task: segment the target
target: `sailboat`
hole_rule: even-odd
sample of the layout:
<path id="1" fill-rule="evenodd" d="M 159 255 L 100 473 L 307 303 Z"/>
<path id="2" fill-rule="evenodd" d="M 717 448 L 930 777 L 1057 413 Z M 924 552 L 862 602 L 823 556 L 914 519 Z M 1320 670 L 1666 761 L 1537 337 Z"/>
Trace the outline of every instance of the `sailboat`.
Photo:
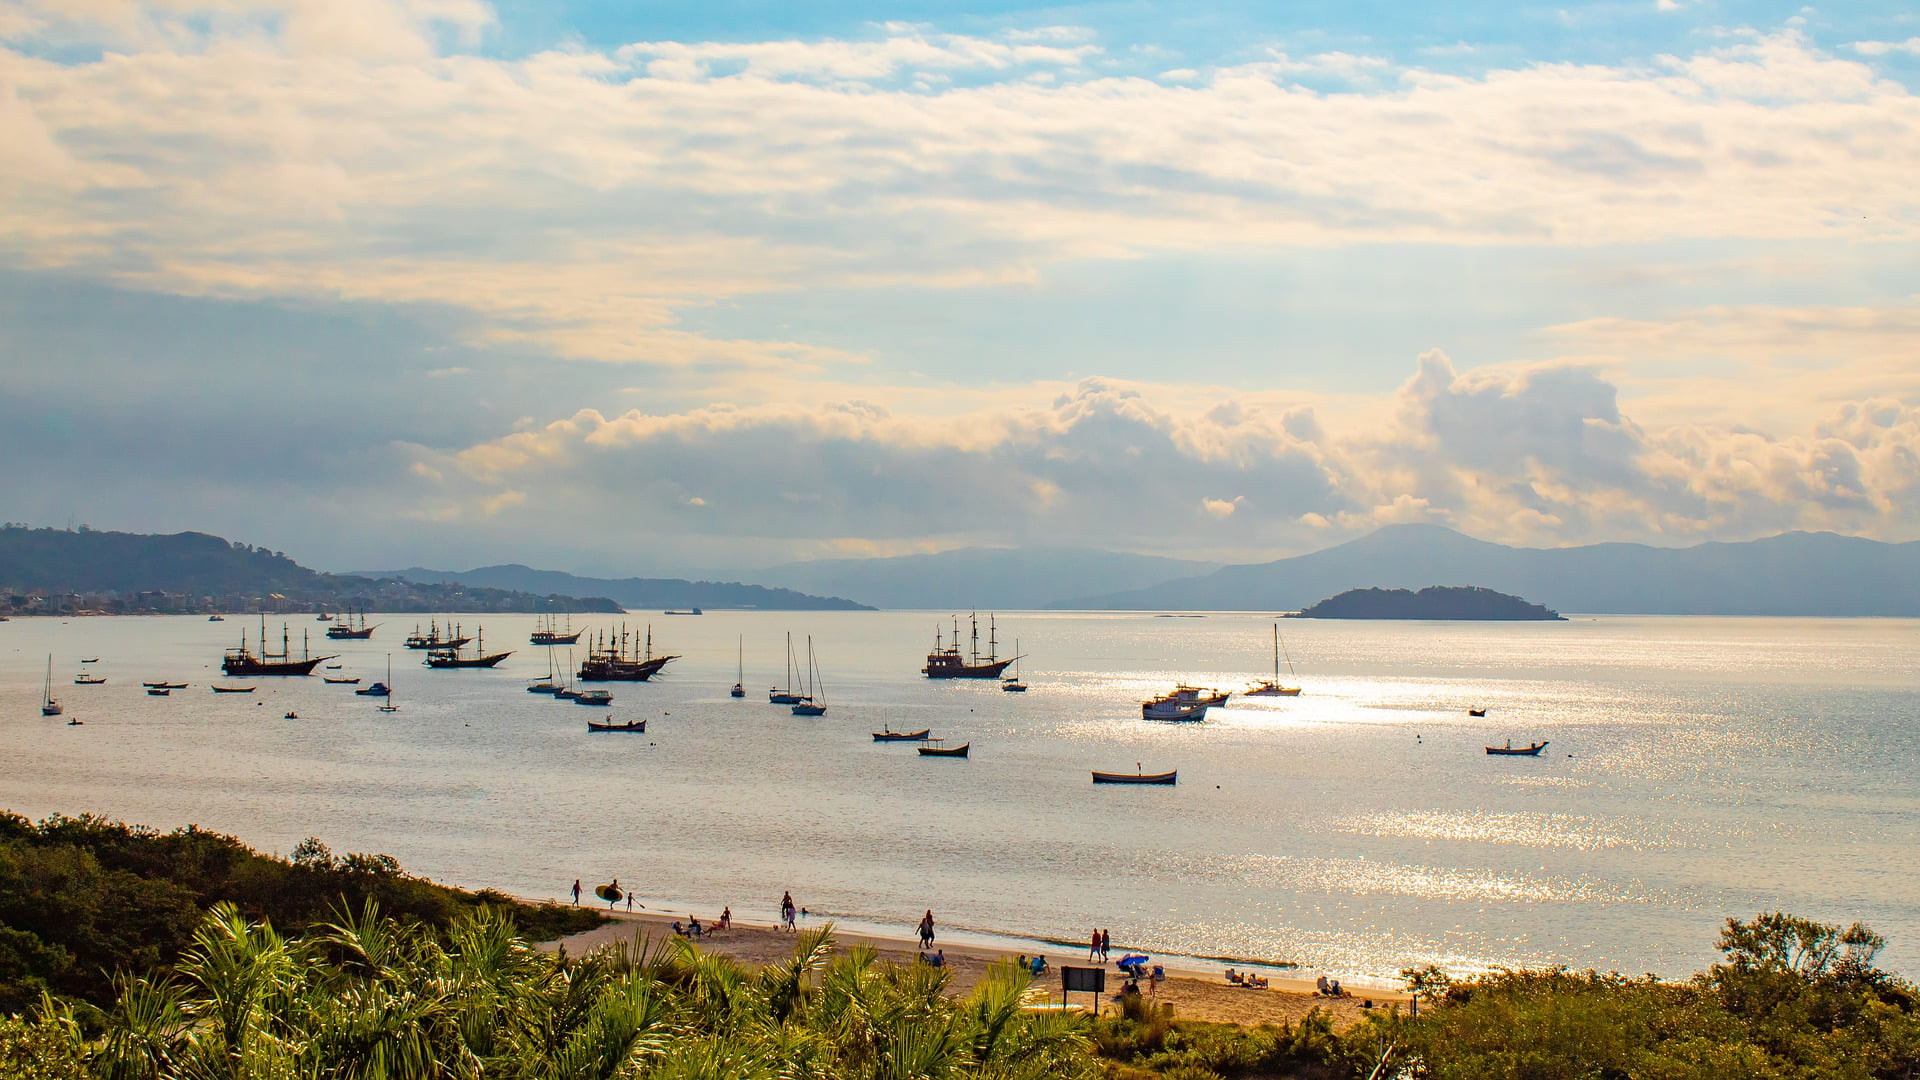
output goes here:
<path id="1" fill-rule="evenodd" d="M 769 702 L 775 704 L 795 705 L 809 702 L 810 698 L 794 693 L 793 688 L 795 663 L 790 631 L 786 636 L 787 666 L 786 689 L 771 688 L 769 692 Z"/>
<path id="2" fill-rule="evenodd" d="M 1016 652 L 1015 663 L 1015 674 L 1011 677 L 1003 679 L 1001 689 L 1006 692 L 1023 693 L 1029 688 L 1020 680 L 1020 662 L 1021 658 L 1019 646 L 1019 641 L 1016 637 L 1015 648 Z"/>
<path id="3" fill-rule="evenodd" d="M 1273 627 L 1274 657 L 1274 677 L 1270 680 L 1264 680 L 1244 692 L 1244 696 L 1298 696 L 1301 692 L 1300 686 L 1283 686 L 1279 681 L 1279 669 L 1281 654 L 1281 646 L 1276 622 Z M 1289 655 L 1287 661 L 1289 677 L 1297 677 Z"/>
<path id="4" fill-rule="evenodd" d="M 793 715 L 798 716 L 816 717 L 825 715 L 826 709 L 824 698 L 824 682 L 820 677 L 810 634 L 807 642 L 809 657 L 808 694 L 805 699 L 793 705 L 791 710 Z"/>
<path id="5" fill-rule="evenodd" d="M 42 716 L 58 716 L 63 714 L 63 706 L 51 696 L 51 679 L 52 655 L 49 654 L 45 684 L 43 690 Z"/>
<path id="6" fill-rule="evenodd" d="M 387 693 L 385 699 L 378 707 L 378 711 L 385 713 L 398 712 L 398 706 L 393 703 L 391 656 L 389 652 L 387 659 L 388 672 L 387 683 Z"/>
<path id="7" fill-rule="evenodd" d="M 745 694 L 743 683 L 743 660 L 744 636 L 740 635 L 737 645 L 737 669 L 736 682 L 731 689 L 730 696 L 734 698 L 743 698 Z"/>
<path id="8" fill-rule="evenodd" d="M 553 647 L 548 645 L 547 652 L 549 670 L 545 678 L 528 686 L 527 691 L 531 693 L 541 693 L 551 695 L 559 688 L 555 681 L 555 674 L 553 662 Z"/>

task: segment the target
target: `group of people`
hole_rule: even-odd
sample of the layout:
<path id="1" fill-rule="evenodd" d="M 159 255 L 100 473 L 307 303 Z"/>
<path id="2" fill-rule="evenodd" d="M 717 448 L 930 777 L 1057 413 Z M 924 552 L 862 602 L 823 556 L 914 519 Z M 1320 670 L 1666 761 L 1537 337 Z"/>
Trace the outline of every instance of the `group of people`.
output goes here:
<path id="1" fill-rule="evenodd" d="M 690 917 L 688 923 L 684 925 L 676 919 L 670 926 L 675 934 L 684 937 L 697 939 L 714 932 L 729 929 L 731 925 L 731 910 L 729 906 L 724 908 L 722 914 L 710 924 L 704 926 L 697 916 Z"/>
<path id="2" fill-rule="evenodd" d="M 918 924 L 918 933 L 920 946 L 923 951 L 931 947 L 935 939 L 935 922 L 933 914 L 929 908 Z"/>
<path id="3" fill-rule="evenodd" d="M 946 962 L 943 949 L 929 953 L 923 949 L 918 955 L 919 961 L 934 967 L 946 967 Z"/>
<path id="4" fill-rule="evenodd" d="M 608 910 L 612 910 L 621 899 L 625 900 L 626 910 L 630 912 L 634 910 L 634 899 L 631 893 L 621 890 L 617 877 L 609 884 L 596 891 L 608 902 Z M 574 906 L 579 906 L 582 893 L 582 880 L 577 878 L 570 889 Z"/>
<path id="5" fill-rule="evenodd" d="M 801 909 L 797 909 L 789 891 L 784 891 L 782 896 L 780 911 L 781 918 L 780 929 L 787 931 L 797 931 L 797 924 L 796 913 L 805 913 Z"/>
<path id="6" fill-rule="evenodd" d="M 1337 979 L 1330 979 L 1323 973 L 1316 979 L 1316 995 L 1332 998 L 1343 998 L 1352 996 L 1350 992 L 1343 989 Z"/>
<path id="7" fill-rule="evenodd" d="M 1225 977 L 1229 983 L 1236 985 L 1254 989 L 1267 989 L 1270 981 L 1265 977 L 1251 972 L 1241 973 L 1230 967 L 1226 970 Z"/>
<path id="8" fill-rule="evenodd" d="M 1110 935 L 1106 929 L 1096 928 L 1091 933 L 1089 943 L 1089 960 L 1105 962 L 1110 954 Z"/>
<path id="9" fill-rule="evenodd" d="M 1030 975 L 1037 978 L 1049 970 L 1049 965 L 1044 955 L 1037 955 L 1030 959 L 1024 954 L 1019 954 L 1016 958 L 1016 962 L 1019 966 L 1028 971 Z"/>

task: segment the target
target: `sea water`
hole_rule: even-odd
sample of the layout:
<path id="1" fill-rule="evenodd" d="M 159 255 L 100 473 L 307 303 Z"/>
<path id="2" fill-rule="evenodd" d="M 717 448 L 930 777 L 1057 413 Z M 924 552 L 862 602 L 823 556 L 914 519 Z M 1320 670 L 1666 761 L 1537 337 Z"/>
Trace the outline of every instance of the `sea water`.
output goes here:
<path id="1" fill-rule="evenodd" d="M 1129 950 L 1292 963 L 1366 981 L 1430 962 L 1457 971 L 1548 963 L 1681 977 L 1709 962 L 1722 920 L 1778 909 L 1833 922 L 1864 921 L 1890 938 L 1888 965 L 1920 974 L 1920 621 L 1578 617 L 1563 623 L 1485 624 L 1282 621 L 1299 698 L 1236 698 L 1198 725 L 1143 722 L 1138 703 L 1183 681 L 1235 691 L 1272 672 L 1272 619 L 1266 615 L 999 614 L 1001 656 L 1020 638 L 1028 694 L 1003 693 L 995 681 L 927 681 L 918 671 L 948 613 L 710 613 L 697 617 L 628 615 L 626 629 L 681 657 L 651 684 L 611 684 L 614 706 L 599 710 L 524 691 L 548 672 L 549 651 L 526 644 L 533 616 L 459 616 L 512 656 L 495 670 L 428 671 L 399 641 L 422 617 L 385 615 L 372 641 L 328 641 L 310 615 L 289 621 L 296 655 L 304 632 L 363 686 L 394 671 L 396 714 L 319 678 L 224 679 L 217 661 L 257 619 L 128 618 L 16 619 L 0 627 L 0 806 L 27 815 L 98 813 L 165 828 L 195 823 L 278 853 L 314 834 L 336 850 L 392 853 L 412 873 L 545 898 L 617 878 L 649 906 L 771 920 L 784 889 L 813 915 L 905 931 L 930 907 L 943 927 L 1038 939 L 1079 940 L 1099 925 Z M 811 635 L 829 712 L 806 720 L 766 701 L 770 685 L 785 684 L 787 633 L 803 668 Z M 922 758 L 911 743 L 873 743 L 884 726 L 972 743 L 970 759 Z M 1089 771 L 1179 771 L 1176 787 L 1093 786 Z M 49 652 L 58 696 L 81 727 L 37 712 Z M 588 733 L 587 720 L 647 719 L 646 734 Z M 1539 758 L 1487 756 L 1485 746 L 1549 741 Z M 141 680 L 191 682 L 164 699 L 145 695 Z M 728 697 L 744 639 L 746 699 Z M 210 693 L 214 681 L 257 685 L 253 695 Z M 108 677 L 104 687 L 71 684 L 80 670 Z M 618 616 L 574 619 L 574 624 L 617 629 Z"/>

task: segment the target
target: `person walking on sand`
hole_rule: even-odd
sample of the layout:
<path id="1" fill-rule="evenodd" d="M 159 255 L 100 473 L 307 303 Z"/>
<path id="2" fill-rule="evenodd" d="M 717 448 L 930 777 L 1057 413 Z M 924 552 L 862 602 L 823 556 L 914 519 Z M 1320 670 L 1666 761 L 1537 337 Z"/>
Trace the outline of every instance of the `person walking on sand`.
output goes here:
<path id="1" fill-rule="evenodd" d="M 1099 959 L 1103 962 L 1109 958 L 1111 946 L 1110 933 L 1108 930 L 1103 928 L 1100 932 L 1100 936 Z"/>
<path id="2" fill-rule="evenodd" d="M 922 949 L 931 947 L 935 939 L 935 921 L 931 909 L 927 910 L 919 924 L 919 934 Z"/>
<path id="3" fill-rule="evenodd" d="M 1100 949 L 1102 941 L 1101 931 L 1096 927 L 1090 935 L 1089 953 L 1088 960 L 1093 961 L 1100 959 Z"/>
<path id="4" fill-rule="evenodd" d="M 626 895 L 626 909 L 629 913 L 633 911 L 634 903 L 633 894 L 629 891 Z"/>
<path id="5" fill-rule="evenodd" d="M 722 913 L 718 925 L 719 929 L 730 929 L 731 925 L 731 913 L 730 906 L 726 906 Z"/>
<path id="6" fill-rule="evenodd" d="M 612 880 L 608 888 L 608 907 L 611 912 L 621 895 L 621 890 L 617 877 Z"/>
<path id="7" fill-rule="evenodd" d="M 577 878 L 572 887 L 572 895 L 574 907 L 579 905 L 582 888 L 581 880 Z"/>

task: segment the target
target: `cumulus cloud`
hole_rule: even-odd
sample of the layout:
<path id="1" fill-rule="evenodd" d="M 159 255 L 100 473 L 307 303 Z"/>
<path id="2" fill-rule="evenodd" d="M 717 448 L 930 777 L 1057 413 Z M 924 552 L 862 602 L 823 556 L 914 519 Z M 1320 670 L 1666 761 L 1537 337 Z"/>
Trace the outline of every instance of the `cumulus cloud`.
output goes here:
<path id="1" fill-rule="evenodd" d="M 1707 237 L 1911 241 L 1919 219 L 1920 101 L 1864 63 L 1825 52 L 1797 31 L 1736 37 L 1706 51 L 1630 65 L 1533 64 L 1461 77 L 1344 53 L 1260 60 L 1153 79 L 1108 74 L 1096 41 L 1071 28 L 973 36 L 891 25 L 864 39 L 728 43 L 659 41 L 503 59 L 466 48 L 491 30 L 492 10 L 476 0 L 175 0 L 75 5 L 27 0 L 0 41 L 0 261 L 189 295 L 381 298 L 456 306 L 479 314 L 474 341 L 552 355 L 670 365 L 708 363 L 793 370 L 860 362 L 860 357 L 797 342 L 713 340 L 683 327 L 689 313 L 731 297 L 810 287 L 963 287 L 1033 280 L 1035 267 L 1069 260 L 1346 243 L 1597 244 Z M 1336 94 L 1300 84 L 1327 75 L 1363 80 Z"/>
<path id="2" fill-rule="evenodd" d="M 1565 365 L 1459 372 L 1447 355 L 1430 351 L 1382 411 L 1391 421 L 1348 431 L 1300 424 L 1300 412 L 1230 401 L 1190 413 L 1156 405 L 1156 388 L 1092 378 L 1042 405 L 945 418 L 902 414 L 857 401 L 819 409 L 713 407 L 669 415 L 590 411 L 448 453 L 415 448 L 447 504 L 484 506 L 495 490 L 531 493 L 518 512 L 529 529 L 565 506 L 593 500 L 613 535 L 718 536 L 754 543 L 774 558 L 836 551 L 853 524 L 872 543 L 903 550 L 976 542 L 1065 542 L 1258 558 L 1399 522 L 1438 522 L 1493 540 L 1548 545 L 1608 538 L 1670 542 L 1749 537 L 1797 527 L 1906 538 L 1920 530 L 1920 409 L 1888 398 L 1856 402 L 1784 438 L 1698 425 L 1644 429 L 1621 411 L 1615 387 L 1593 369 Z"/>

